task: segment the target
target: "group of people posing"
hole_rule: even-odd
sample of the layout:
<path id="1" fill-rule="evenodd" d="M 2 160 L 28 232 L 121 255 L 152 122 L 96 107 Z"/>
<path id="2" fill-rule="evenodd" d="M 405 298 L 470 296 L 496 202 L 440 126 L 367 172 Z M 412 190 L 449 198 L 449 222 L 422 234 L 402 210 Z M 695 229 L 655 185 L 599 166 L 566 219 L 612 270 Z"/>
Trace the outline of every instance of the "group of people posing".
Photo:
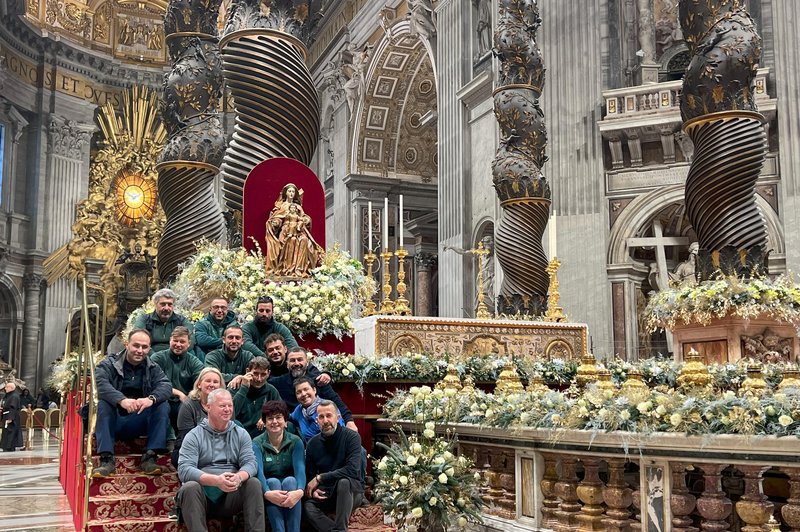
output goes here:
<path id="1" fill-rule="evenodd" d="M 363 503 L 366 456 L 351 412 L 331 386 L 330 376 L 309 363 L 307 352 L 296 342 L 287 327 L 273 320 L 273 302 L 268 296 L 258 300 L 255 320 L 240 327 L 225 299 L 213 299 L 209 314 L 195 325 L 174 312 L 175 293 L 165 288 L 154 294 L 155 312 L 141 316 L 128 336 L 125 349 L 104 359 L 96 368 L 98 402 L 95 438 L 100 461 L 91 474 L 97 479 L 115 474 L 114 442 L 147 436 L 147 444 L 139 466 L 144 474 L 160 475 L 163 469 L 156 459 L 174 446 L 171 456 L 182 485 L 176 498 L 179 511 L 189 531 L 206 531 L 208 517 L 228 517 L 242 513 L 247 531 L 264 531 L 267 518 L 273 532 L 299 532 L 302 515 L 317 531 L 345 531 L 352 511 Z"/>

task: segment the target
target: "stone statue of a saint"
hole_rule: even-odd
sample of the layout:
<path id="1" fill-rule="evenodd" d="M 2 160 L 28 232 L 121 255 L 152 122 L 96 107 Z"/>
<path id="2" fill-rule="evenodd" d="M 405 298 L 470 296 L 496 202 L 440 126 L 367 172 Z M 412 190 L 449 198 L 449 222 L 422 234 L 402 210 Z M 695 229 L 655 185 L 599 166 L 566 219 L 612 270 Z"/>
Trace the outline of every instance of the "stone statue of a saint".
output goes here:
<path id="1" fill-rule="evenodd" d="M 477 20 L 478 54 L 479 58 L 490 51 L 491 47 L 492 35 L 491 6 L 491 0 L 473 0 L 473 4 L 477 10 Z"/>
<path id="2" fill-rule="evenodd" d="M 421 39 L 430 43 L 435 38 L 436 34 L 435 12 L 431 0 L 407 0 L 409 11 L 409 33 L 416 36 Z"/>
<path id="3" fill-rule="evenodd" d="M 293 184 L 289 183 L 283 187 L 279 197 L 267 220 L 265 238 L 267 246 L 265 261 L 266 276 L 292 277 L 299 278 L 308 277 L 312 269 L 316 267 L 324 251 L 314 240 L 310 232 L 311 218 L 304 213 L 302 206 L 302 191 Z"/>
<path id="4" fill-rule="evenodd" d="M 698 242 L 692 242 L 689 246 L 689 258 L 685 261 L 679 264 L 669 276 L 672 283 L 678 286 L 693 286 L 697 284 L 696 271 L 697 257 L 699 250 L 699 246 Z"/>
<path id="5" fill-rule="evenodd" d="M 343 85 L 346 100 L 350 114 L 350 120 L 352 120 L 355 114 L 357 105 L 362 98 L 364 93 L 366 72 L 370 57 L 372 45 L 368 45 L 361 51 L 352 51 L 352 59 L 349 64 L 345 63 L 341 65 L 341 71 L 346 80 Z"/>

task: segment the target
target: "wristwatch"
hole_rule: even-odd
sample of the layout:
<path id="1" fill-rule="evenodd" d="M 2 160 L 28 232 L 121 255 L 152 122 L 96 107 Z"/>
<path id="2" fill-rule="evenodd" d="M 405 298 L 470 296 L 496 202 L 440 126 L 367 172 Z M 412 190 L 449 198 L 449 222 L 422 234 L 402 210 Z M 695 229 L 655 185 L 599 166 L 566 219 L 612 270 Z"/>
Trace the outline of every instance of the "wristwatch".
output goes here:
<path id="1" fill-rule="evenodd" d="M 151 400 L 154 405 L 157 401 L 156 397 L 153 395 L 149 395 L 148 398 L 149 399 Z"/>

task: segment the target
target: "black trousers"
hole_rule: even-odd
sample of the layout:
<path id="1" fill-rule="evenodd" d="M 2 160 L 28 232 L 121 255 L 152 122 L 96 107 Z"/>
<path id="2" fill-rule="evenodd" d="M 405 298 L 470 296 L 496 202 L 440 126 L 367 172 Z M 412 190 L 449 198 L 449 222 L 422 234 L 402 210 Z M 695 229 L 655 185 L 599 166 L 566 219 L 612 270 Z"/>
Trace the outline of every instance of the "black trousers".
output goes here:
<path id="1" fill-rule="evenodd" d="M 183 484 L 177 495 L 177 499 L 185 525 L 190 532 L 207 532 L 207 519 L 212 516 L 219 517 L 231 517 L 241 512 L 244 512 L 245 527 L 248 532 L 265 532 L 265 513 L 263 495 L 260 482 L 257 478 L 248 478 L 239 490 L 225 494 L 218 502 L 212 503 L 208 500 L 202 487 L 199 483 L 192 481 Z"/>
<path id="2" fill-rule="evenodd" d="M 304 503 L 304 511 L 306 518 L 318 532 L 343 532 L 347 530 L 347 526 L 353 509 L 363 505 L 363 492 L 353 493 L 350 479 L 341 479 L 337 482 L 334 492 L 324 500 L 312 499 L 306 499 Z M 327 514 L 335 510 L 335 519 L 329 518 Z"/>

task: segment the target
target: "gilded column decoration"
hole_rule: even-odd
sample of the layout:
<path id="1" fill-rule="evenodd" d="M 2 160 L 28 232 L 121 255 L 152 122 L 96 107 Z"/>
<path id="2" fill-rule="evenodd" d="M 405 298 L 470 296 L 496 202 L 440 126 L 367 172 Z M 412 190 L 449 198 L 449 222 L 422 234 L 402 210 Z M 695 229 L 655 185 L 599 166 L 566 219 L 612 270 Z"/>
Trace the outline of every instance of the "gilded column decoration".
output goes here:
<path id="1" fill-rule="evenodd" d="M 604 512 L 603 501 L 603 485 L 599 477 L 599 471 L 600 461 L 597 459 L 582 459 L 585 473 L 584 478 L 578 486 L 577 491 L 578 497 L 583 504 L 579 514 L 575 517 L 581 531 L 586 531 L 603 530 L 602 520 L 602 516 Z"/>
<path id="2" fill-rule="evenodd" d="M 501 0 L 499 4 L 498 24 L 494 36 L 494 51 L 500 62 L 498 87 L 494 92 L 494 111 L 500 126 L 501 136 L 500 146 L 492 164 L 493 182 L 504 213 L 495 233 L 496 254 L 504 273 L 504 277 L 498 300 L 498 313 L 541 315 L 545 312 L 549 278 L 546 272 L 547 260 L 541 241 L 548 219 L 551 201 L 550 187 L 541 169 L 547 159 L 545 152 L 547 140 L 543 112 L 538 102 L 544 86 L 545 68 L 536 40 L 536 33 L 541 24 L 538 7 L 535 0 Z"/>
<path id="3" fill-rule="evenodd" d="M 708 279 L 715 270 L 742 276 L 764 273 L 768 248 L 766 223 L 755 202 L 755 185 L 766 156 L 767 142 L 763 116 L 757 112 L 755 100 L 755 79 L 761 52 L 761 40 L 742 0 L 681 0 L 679 6 L 681 26 L 692 57 L 683 81 L 681 96 L 681 112 L 684 123 L 683 128 L 692 140 L 695 148 L 685 187 L 686 214 L 698 236 L 700 246 L 699 263 L 701 278 Z"/>
<path id="4" fill-rule="evenodd" d="M 763 484 L 762 474 L 771 466 L 757 465 L 743 465 L 737 467 L 744 473 L 745 493 L 736 504 L 736 512 L 747 525 L 740 528 L 742 532 L 759 532 L 764 530 L 764 526 L 769 520 L 773 513 L 774 505 L 763 492 Z"/>
<path id="5" fill-rule="evenodd" d="M 227 13 L 223 36 L 220 43 L 226 83 L 232 94 L 236 118 L 233 136 L 222 164 L 222 181 L 225 206 L 231 211 L 241 211 L 244 181 L 253 167 L 263 160 L 275 157 L 291 157 L 309 165 L 315 151 L 319 136 L 320 116 L 318 95 L 306 63 L 307 51 L 306 42 L 322 14 L 310 12 L 311 1 L 272 0 L 266 10 L 261 10 L 261 3 L 250 0 L 234 0 Z"/>
<path id="6" fill-rule="evenodd" d="M 167 220 L 159 247 L 158 266 L 161 279 L 170 279 L 177 275 L 179 265 L 194 253 L 196 240 L 220 241 L 225 232 L 224 220 L 213 190 L 215 178 L 225 150 L 225 137 L 218 115 L 223 80 L 217 33 L 217 19 L 221 0 L 170 0 L 164 18 L 166 41 L 172 64 L 170 72 L 165 75 L 162 113 L 169 137 L 157 168 L 159 173 L 158 185 L 159 195 Z"/>

